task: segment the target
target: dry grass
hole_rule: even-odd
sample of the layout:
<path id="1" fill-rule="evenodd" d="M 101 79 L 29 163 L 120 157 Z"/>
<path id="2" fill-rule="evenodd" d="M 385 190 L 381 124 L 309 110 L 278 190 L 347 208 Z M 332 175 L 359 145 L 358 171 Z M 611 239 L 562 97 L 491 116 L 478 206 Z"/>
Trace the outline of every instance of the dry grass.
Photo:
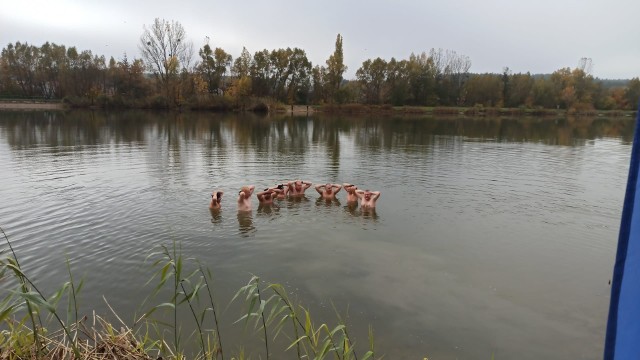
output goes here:
<path id="1" fill-rule="evenodd" d="M 109 360 L 115 359 L 148 360 L 153 358 L 144 352 L 144 347 L 136 339 L 131 329 L 123 326 L 117 331 L 109 322 L 94 314 L 92 323 L 90 327 L 85 324 L 87 317 L 70 329 L 78 336 L 74 339 L 82 359 Z M 22 336 L 30 330 L 11 320 L 15 326 L 13 331 L 3 331 L 0 353 L 0 359 L 41 359 L 45 360 L 74 359 L 75 355 L 71 344 L 62 329 L 51 334 L 40 336 L 40 350 L 38 355 L 35 347 L 35 343 Z"/>

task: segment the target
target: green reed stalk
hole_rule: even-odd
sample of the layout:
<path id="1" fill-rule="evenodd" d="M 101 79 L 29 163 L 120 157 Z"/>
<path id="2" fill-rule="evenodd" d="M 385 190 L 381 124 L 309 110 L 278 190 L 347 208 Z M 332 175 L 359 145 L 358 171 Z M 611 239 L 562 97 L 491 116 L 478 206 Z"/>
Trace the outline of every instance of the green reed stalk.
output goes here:
<path id="1" fill-rule="evenodd" d="M 276 294 L 289 310 L 289 317 L 291 318 L 294 331 L 295 342 L 298 358 L 300 360 L 302 359 L 300 345 L 300 341 L 296 340 L 300 339 L 298 329 L 298 324 L 299 322 L 301 327 L 302 325 L 299 321 L 296 310 L 289 300 L 285 290 L 280 284 L 270 284 L 268 288 L 272 290 Z"/>
<path id="2" fill-rule="evenodd" d="M 322 324 L 316 331 L 311 323 L 310 314 L 308 310 L 300 306 L 305 312 L 306 318 L 305 324 L 302 323 L 294 307 L 288 298 L 284 289 L 281 284 L 272 284 L 268 287 L 284 302 L 286 307 L 290 309 L 290 314 L 294 327 L 294 331 L 296 339 L 289 349 L 295 344 L 298 351 L 298 357 L 301 358 L 300 353 L 300 342 L 306 337 L 308 343 L 313 353 L 314 358 L 321 359 L 325 357 L 330 345 L 338 359 L 348 359 L 349 353 L 354 350 L 347 350 L 347 346 L 343 345 L 346 341 L 351 346 L 351 342 L 346 331 L 346 326 L 343 321 L 331 331 L 326 324 Z M 342 347 L 337 347 L 333 337 L 337 331 L 341 331 L 344 337 Z M 318 349 L 319 332 L 324 329 L 327 335 L 324 339 L 323 349 Z M 299 337 L 297 323 L 305 332 L 305 337 Z M 342 356 L 339 351 L 340 349 L 344 350 Z"/>
<path id="3" fill-rule="evenodd" d="M 58 315 L 54 307 L 48 302 L 47 302 L 46 298 L 33 282 L 27 277 L 17 265 L 9 264 L 5 265 L 6 266 L 14 271 L 15 274 L 24 278 L 28 283 L 36 292 L 39 298 L 35 297 L 30 292 L 21 294 L 26 301 L 29 299 L 37 301 L 47 309 L 56 319 L 67 336 L 70 342 L 75 355 L 79 360 L 80 356 L 80 353 L 73 338 L 70 333 L 69 329 L 67 327 Z"/>
<path id="4" fill-rule="evenodd" d="M 69 302 L 68 309 L 71 309 L 71 300 L 73 300 L 74 318 L 74 324 L 78 324 L 78 308 L 76 294 L 76 290 L 71 270 L 70 265 L 69 259 L 66 260 L 68 274 L 70 279 L 70 287 Z M 77 342 L 77 336 L 78 328 L 76 325 L 74 336 L 75 341 Z M 82 283 L 79 285 L 82 286 Z"/>
<path id="5" fill-rule="evenodd" d="M 173 258 L 166 247 L 165 249 L 165 254 L 169 260 L 169 263 L 172 264 L 174 272 L 174 323 L 177 330 L 177 319 L 178 291 L 178 285 L 179 285 L 185 298 L 183 301 L 186 301 L 194 318 L 198 332 L 203 353 L 206 353 L 206 350 L 203 335 L 202 327 L 194 308 L 191 299 L 197 295 L 199 290 L 197 285 L 191 293 L 187 293 L 184 283 L 190 276 L 184 279 L 182 277 L 182 256 L 177 254 L 175 244 L 174 242 L 173 253 Z M 178 346 L 175 352 L 179 352 Z"/>
<path id="6" fill-rule="evenodd" d="M 268 338 L 266 320 L 264 314 L 264 309 L 274 297 L 273 295 L 267 302 L 262 299 L 259 287 L 259 278 L 256 276 L 252 276 L 248 283 L 240 289 L 234 296 L 231 301 L 232 302 L 242 293 L 246 294 L 246 298 L 245 300 L 248 304 L 248 309 L 246 314 L 236 321 L 236 323 L 244 319 L 245 321 L 245 327 L 252 316 L 260 317 L 256 321 L 254 327 L 257 328 L 258 324 L 258 320 L 261 320 L 264 333 L 266 353 L 267 360 L 269 356 Z M 258 309 L 254 312 L 256 304 L 258 304 Z"/>
<path id="7" fill-rule="evenodd" d="M 267 329 L 265 321 L 264 312 L 264 307 L 262 306 L 262 302 L 259 285 L 259 278 L 255 277 L 258 300 L 261 305 L 260 310 L 261 308 L 260 314 L 262 321 L 265 339 L 266 355 L 267 360 L 269 359 L 269 351 L 267 333 Z"/>
<path id="8" fill-rule="evenodd" d="M 199 270 L 203 277 L 206 286 L 210 301 L 217 335 L 220 352 L 222 360 L 224 360 L 224 356 L 221 337 L 216 311 L 215 305 L 211 291 L 211 287 L 208 281 L 207 282 L 207 277 L 203 270 L 200 264 Z M 211 276 L 210 271 L 208 273 L 210 278 Z M 217 354 L 216 357 L 217 359 Z"/>
<path id="9" fill-rule="evenodd" d="M 36 347 L 36 358 L 39 359 L 40 357 L 40 348 L 41 346 L 37 330 L 37 325 L 33 313 L 34 310 L 30 301 L 25 298 L 25 302 L 27 306 L 27 310 L 32 324 L 32 329 L 34 338 L 34 342 Z M 18 269 L 20 269 L 19 261 L 15 252 L 8 237 L 1 226 L 0 230 L 5 238 L 6 242 L 7 243 L 12 254 Z M 29 289 L 27 288 L 26 283 L 23 277 L 16 274 L 21 284 L 21 289 L 24 294 L 28 293 Z"/>
<path id="10" fill-rule="evenodd" d="M 343 332 L 345 336 L 345 340 L 348 344 L 348 346 L 353 354 L 354 358 L 354 360 L 358 360 L 358 359 L 355 348 L 348 333 L 346 322 L 339 313 L 334 304 L 332 302 L 332 306 L 335 312 L 337 317 L 340 324 L 344 325 Z M 345 353 L 344 356 L 347 356 L 347 353 Z M 348 314 L 348 309 L 347 312 Z"/>
<path id="11" fill-rule="evenodd" d="M 173 269 L 173 278 L 174 282 L 172 302 L 173 303 L 174 331 L 174 343 L 176 354 L 180 353 L 180 340 L 178 327 L 177 312 L 177 307 L 178 287 L 179 279 L 182 267 L 181 264 L 181 259 L 179 259 L 180 263 L 176 265 L 168 249 L 163 245 L 164 253 L 168 259 Z M 173 244 L 173 248 L 174 256 L 176 253 L 176 244 L 174 240 Z"/>

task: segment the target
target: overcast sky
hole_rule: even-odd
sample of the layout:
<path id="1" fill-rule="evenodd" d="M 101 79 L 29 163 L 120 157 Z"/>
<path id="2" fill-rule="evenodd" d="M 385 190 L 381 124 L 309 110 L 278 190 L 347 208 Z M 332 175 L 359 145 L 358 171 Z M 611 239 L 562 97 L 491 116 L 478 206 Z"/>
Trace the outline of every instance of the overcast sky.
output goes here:
<path id="1" fill-rule="evenodd" d="M 411 53 L 428 52 L 432 47 L 452 50 L 471 59 L 471 73 L 500 73 L 506 65 L 514 72 L 549 73 L 564 67 L 575 68 L 582 57 L 592 58 L 592 75 L 601 78 L 628 78 L 640 76 L 640 0 L 406 0 L 393 1 L 375 0 L 327 0 L 323 1 L 285 0 L 258 1 L 176 0 L 143 1 L 135 0 L 0 0 L 0 47 L 18 41 L 40 46 L 47 41 L 84 50 L 120 60 L 125 52 L 129 58 L 141 56 L 137 46 L 144 25 L 150 25 L 156 17 L 181 22 L 194 46 L 195 55 L 208 36 L 213 47 L 222 47 L 236 59 L 245 45 L 251 54 L 259 50 L 292 47 L 303 48 L 314 65 L 323 65 L 334 49 L 336 34 L 343 35 L 344 60 L 349 69 L 344 77 L 351 79 L 364 60 L 379 57 L 386 59 L 407 59 Z"/>

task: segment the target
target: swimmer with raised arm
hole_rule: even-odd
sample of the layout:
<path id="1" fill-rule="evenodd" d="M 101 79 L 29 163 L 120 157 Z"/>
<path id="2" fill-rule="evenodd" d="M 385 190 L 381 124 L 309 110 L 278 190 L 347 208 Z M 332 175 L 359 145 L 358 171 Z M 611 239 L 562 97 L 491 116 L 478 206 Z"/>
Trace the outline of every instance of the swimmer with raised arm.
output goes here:
<path id="1" fill-rule="evenodd" d="M 296 181 L 289 181 L 287 184 L 289 189 L 288 193 L 292 196 L 300 196 L 304 195 L 306 189 L 307 189 L 312 186 L 311 182 L 299 180 L 294 180 Z"/>
<path id="2" fill-rule="evenodd" d="M 216 189 L 211 195 L 211 199 L 209 205 L 209 209 L 214 210 L 220 210 L 221 208 L 221 201 L 223 193 L 222 191 L 217 191 Z"/>
<path id="3" fill-rule="evenodd" d="M 285 199 L 286 195 L 288 194 L 289 190 L 288 184 L 284 183 L 281 183 L 269 188 L 270 189 L 275 189 L 280 190 L 276 192 L 277 194 L 277 199 L 281 200 Z"/>
<path id="4" fill-rule="evenodd" d="M 356 191 L 358 190 L 357 186 L 354 185 L 349 183 L 343 183 L 343 187 L 345 190 L 347 194 L 347 196 L 346 200 L 348 204 L 357 204 L 358 200 L 358 195 L 357 197 Z"/>
<path id="5" fill-rule="evenodd" d="M 380 196 L 380 192 L 378 191 L 374 191 L 372 192 L 368 190 L 356 190 L 357 195 L 360 200 L 360 204 L 361 208 L 373 209 L 376 205 L 376 202 Z"/>
<path id="6" fill-rule="evenodd" d="M 331 200 L 336 198 L 336 194 L 342 189 L 342 185 L 336 184 L 326 183 L 328 184 L 317 185 L 316 184 L 315 189 L 323 198 L 327 200 Z"/>
<path id="7" fill-rule="evenodd" d="M 279 194 L 283 192 L 283 190 L 276 188 L 268 188 L 263 191 L 257 194 L 257 197 L 261 205 L 268 205 L 273 204 L 273 199 L 277 197 L 278 197 Z"/>
<path id="8" fill-rule="evenodd" d="M 239 196 L 237 201 L 238 205 L 238 210 L 241 211 L 250 211 L 252 210 L 251 205 L 251 195 L 252 195 L 255 188 L 255 186 L 251 185 L 249 186 L 243 186 L 239 192 Z"/>

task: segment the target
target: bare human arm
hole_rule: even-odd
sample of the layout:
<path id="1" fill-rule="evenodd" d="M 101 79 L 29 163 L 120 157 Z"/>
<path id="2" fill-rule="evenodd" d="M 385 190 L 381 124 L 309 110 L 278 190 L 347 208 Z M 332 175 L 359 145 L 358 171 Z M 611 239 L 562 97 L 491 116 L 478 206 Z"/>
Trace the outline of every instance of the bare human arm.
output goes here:
<path id="1" fill-rule="evenodd" d="M 278 194 L 282 196 L 287 195 L 290 189 L 288 183 L 280 183 L 282 184 L 278 184 L 271 188 L 273 188 L 279 190 L 279 192 Z"/>
<path id="2" fill-rule="evenodd" d="M 256 194 L 257 197 L 259 201 L 264 201 L 264 195 L 268 194 L 272 192 L 272 189 L 265 189 L 265 190 Z"/>
<path id="3" fill-rule="evenodd" d="M 239 193 L 240 198 L 242 199 L 251 198 L 249 197 L 253 194 L 255 187 L 254 185 L 250 185 L 242 188 Z"/>
<path id="4" fill-rule="evenodd" d="M 332 186 L 335 190 L 334 193 L 336 194 L 340 192 L 343 186 L 338 184 L 332 184 Z"/>
<path id="5" fill-rule="evenodd" d="M 323 195 L 325 185 L 317 185 L 314 187 L 317 192 L 321 195 Z"/>

